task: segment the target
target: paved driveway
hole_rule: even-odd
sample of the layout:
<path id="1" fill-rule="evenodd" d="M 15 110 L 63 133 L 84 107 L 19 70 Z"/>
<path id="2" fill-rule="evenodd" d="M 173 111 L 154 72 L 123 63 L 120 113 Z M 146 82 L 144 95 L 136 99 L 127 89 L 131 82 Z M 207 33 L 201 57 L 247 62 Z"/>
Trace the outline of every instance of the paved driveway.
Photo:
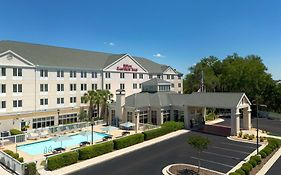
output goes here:
<path id="1" fill-rule="evenodd" d="M 259 118 L 259 128 L 263 130 L 269 131 L 270 133 L 274 135 L 281 136 L 281 121 L 279 120 L 272 120 L 265 118 Z M 225 121 L 224 121 L 220 123 L 217 123 L 221 125 L 230 126 L 230 118 L 224 118 Z M 256 118 L 254 118 L 253 117 L 252 122 L 253 127 L 256 127 Z M 240 122 L 242 127 L 242 120 Z"/>
<path id="2" fill-rule="evenodd" d="M 225 173 L 229 171 L 233 167 L 255 150 L 255 146 L 256 145 L 231 141 L 225 137 L 210 135 L 208 135 L 201 133 L 190 132 L 165 141 L 163 141 L 145 148 L 127 154 L 91 167 L 86 168 L 71 174 L 76 175 L 100 174 L 113 175 L 154 175 L 161 174 L 162 169 L 169 164 L 178 163 L 188 163 L 196 166 L 199 158 L 196 152 L 187 143 L 187 137 L 191 135 L 200 135 L 207 136 L 211 140 L 212 144 L 210 145 L 208 150 L 202 153 L 201 162 L 202 166 L 208 168 Z"/>
<path id="3" fill-rule="evenodd" d="M 266 174 L 267 175 L 276 175 L 280 174 L 281 161 L 281 157 L 279 157 L 279 158 L 273 165 Z"/>

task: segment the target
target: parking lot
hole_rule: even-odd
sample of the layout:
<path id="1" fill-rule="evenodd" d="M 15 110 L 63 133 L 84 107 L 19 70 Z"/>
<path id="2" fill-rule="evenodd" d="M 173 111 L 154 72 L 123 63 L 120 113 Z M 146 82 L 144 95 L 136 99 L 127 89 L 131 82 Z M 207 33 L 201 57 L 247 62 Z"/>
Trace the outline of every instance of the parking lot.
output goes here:
<path id="1" fill-rule="evenodd" d="M 78 172 L 72 173 L 73 175 L 100 174 L 125 174 L 129 175 L 160 174 L 163 168 L 168 165 L 176 163 L 187 163 L 197 165 L 199 158 L 201 161 L 201 166 L 224 173 L 228 172 L 230 170 L 242 160 L 255 150 L 256 146 L 254 144 L 242 143 L 228 140 L 226 137 L 217 136 L 194 132 L 190 132 L 165 141 L 163 141 L 145 148 L 127 154 L 105 162 L 83 169 Z M 197 153 L 187 142 L 187 138 L 192 135 L 200 135 L 208 137 L 211 142 L 208 149 L 202 153 L 201 157 L 199 157 Z"/>

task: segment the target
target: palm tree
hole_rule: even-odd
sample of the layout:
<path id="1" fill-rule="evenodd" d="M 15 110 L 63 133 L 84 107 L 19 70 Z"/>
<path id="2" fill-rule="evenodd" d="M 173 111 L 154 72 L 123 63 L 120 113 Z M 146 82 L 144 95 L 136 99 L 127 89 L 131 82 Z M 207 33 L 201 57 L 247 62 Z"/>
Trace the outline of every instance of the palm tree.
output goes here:
<path id="1" fill-rule="evenodd" d="M 89 103 L 89 108 L 88 113 L 89 119 L 93 120 L 92 119 L 94 109 L 94 105 L 96 105 L 97 100 L 98 96 L 99 96 L 97 92 L 93 90 L 91 90 L 89 91 L 83 95 L 81 100 L 83 101 L 81 102 L 88 103 Z"/>
<path id="2" fill-rule="evenodd" d="M 104 116 L 105 121 L 106 119 L 107 125 L 108 123 L 108 105 L 111 101 L 111 99 L 113 96 L 113 94 L 108 90 L 101 90 L 99 91 L 101 99 L 102 111 L 101 109 L 102 116 Z"/>

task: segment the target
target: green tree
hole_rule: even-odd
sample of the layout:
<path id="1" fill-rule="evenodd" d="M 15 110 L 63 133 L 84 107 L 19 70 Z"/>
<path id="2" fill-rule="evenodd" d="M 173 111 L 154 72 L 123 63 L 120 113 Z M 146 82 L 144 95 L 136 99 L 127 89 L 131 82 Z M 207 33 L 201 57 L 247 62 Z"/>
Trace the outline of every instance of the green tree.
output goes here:
<path id="1" fill-rule="evenodd" d="M 89 104 L 88 113 L 88 117 L 92 120 L 94 108 L 94 105 L 97 104 L 97 100 L 99 97 L 98 93 L 96 91 L 92 90 L 89 91 L 82 96 L 82 101 L 83 103 L 87 103 Z"/>
<path id="2" fill-rule="evenodd" d="M 79 117 L 79 121 L 83 122 L 84 121 L 90 121 L 91 120 L 88 115 L 86 111 L 85 112 L 84 108 L 80 108 L 80 111 L 78 117 Z"/>
<path id="3" fill-rule="evenodd" d="M 198 135 L 194 136 L 190 136 L 187 140 L 188 144 L 190 144 L 193 148 L 197 150 L 198 156 L 198 173 L 199 175 L 201 164 L 201 154 L 204 150 L 208 149 L 208 145 L 210 142 L 208 138 L 207 137 L 203 137 Z"/>
<path id="4" fill-rule="evenodd" d="M 101 104 L 102 108 L 101 109 L 101 114 L 104 118 L 104 119 L 107 123 L 108 125 L 108 105 L 111 101 L 111 99 L 113 96 L 113 94 L 108 90 L 100 90 L 99 93 L 101 100 Z"/>

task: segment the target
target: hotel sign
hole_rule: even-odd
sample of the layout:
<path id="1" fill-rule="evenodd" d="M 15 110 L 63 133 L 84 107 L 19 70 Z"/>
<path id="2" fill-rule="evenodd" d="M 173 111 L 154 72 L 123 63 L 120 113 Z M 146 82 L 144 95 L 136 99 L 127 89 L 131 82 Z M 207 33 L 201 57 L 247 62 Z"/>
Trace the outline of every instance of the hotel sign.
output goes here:
<path id="1" fill-rule="evenodd" d="M 132 65 L 127 64 L 123 64 L 122 68 L 121 66 L 120 68 L 118 65 L 117 70 L 122 71 L 131 71 L 136 72 L 139 70 L 137 68 L 133 68 Z"/>

